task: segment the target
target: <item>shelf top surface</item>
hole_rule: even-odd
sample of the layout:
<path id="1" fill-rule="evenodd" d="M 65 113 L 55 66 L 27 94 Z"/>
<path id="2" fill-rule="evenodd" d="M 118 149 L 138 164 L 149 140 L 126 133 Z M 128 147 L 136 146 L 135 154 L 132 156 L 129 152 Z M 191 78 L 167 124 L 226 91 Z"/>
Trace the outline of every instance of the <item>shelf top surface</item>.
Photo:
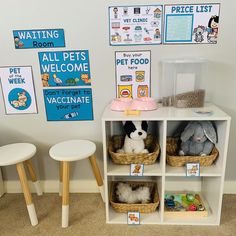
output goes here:
<path id="1" fill-rule="evenodd" d="M 112 111 L 110 108 L 111 104 L 108 105 L 105 109 L 103 113 L 102 120 L 105 121 L 109 121 L 136 120 L 161 120 L 159 121 L 166 120 L 230 120 L 230 116 L 226 114 L 226 113 L 216 106 L 210 103 L 206 103 L 204 107 L 202 108 L 182 108 L 168 107 L 164 107 L 163 108 L 161 104 L 158 104 L 158 108 L 156 110 L 150 111 L 142 111 L 141 110 L 140 115 L 125 115 L 124 112 L 116 111 Z M 209 111 L 212 113 L 209 115 L 199 115 L 194 111 L 199 110 Z"/>

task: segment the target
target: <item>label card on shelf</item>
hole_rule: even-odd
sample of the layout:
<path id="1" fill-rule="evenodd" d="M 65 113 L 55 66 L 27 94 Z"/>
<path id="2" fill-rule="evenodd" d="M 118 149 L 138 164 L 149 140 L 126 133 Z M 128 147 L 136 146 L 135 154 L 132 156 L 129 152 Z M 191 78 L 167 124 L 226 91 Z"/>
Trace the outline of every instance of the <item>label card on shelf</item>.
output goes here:
<path id="1" fill-rule="evenodd" d="M 127 212 L 127 224 L 130 225 L 139 225 L 140 223 L 140 212 Z"/>
<path id="2" fill-rule="evenodd" d="M 189 177 L 196 176 L 200 176 L 200 164 L 198 163 L 187 163 L 186 166 L 186 176 Z"/>
<path id="3" fill-rule="evenodd" d="M 131 164 L 130 167 L 130 176 L 143 176 L 144 170 L 144 165 L 142 164 Z"/>

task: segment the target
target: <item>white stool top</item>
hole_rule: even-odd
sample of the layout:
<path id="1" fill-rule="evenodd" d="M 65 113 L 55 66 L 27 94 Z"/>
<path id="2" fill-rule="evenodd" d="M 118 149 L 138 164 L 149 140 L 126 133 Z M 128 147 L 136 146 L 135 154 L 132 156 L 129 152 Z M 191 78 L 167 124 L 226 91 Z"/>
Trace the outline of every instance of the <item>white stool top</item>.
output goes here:
<path id="1" fill-rule="evenodd" d="M 16 164 L 20 162 L 22 162 L 31 158 L 36 153 L 36 149 L 35 145 L 28 143 L 15 143 L 13 144 L 5 145 L 0 147 L 0 166 L 4 166 Z"/>
<path id="2" fill-rule="evenodd" d="M 67 141 L 61 142 L 51 147 L 49 151 L 49 155 L 54 159 L 58 161 L 74 161 L 81 160 L 87 158 L 95 153 L 96 149 L 96 145 L 92 142 L 87 140 L 69 140 Z"/>

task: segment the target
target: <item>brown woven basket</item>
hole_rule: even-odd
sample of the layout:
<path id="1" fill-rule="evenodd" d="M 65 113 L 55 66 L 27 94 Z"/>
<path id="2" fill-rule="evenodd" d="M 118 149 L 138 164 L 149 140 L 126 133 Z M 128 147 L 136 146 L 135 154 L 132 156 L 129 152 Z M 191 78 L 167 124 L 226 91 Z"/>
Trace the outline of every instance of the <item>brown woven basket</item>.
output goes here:
<path id="1" fill-rule="evenodd" d="M 210 155 L 204 156 L 178 156 L 179 146 L 180 148 L 180 143 L 179 138 L 175 138 L 167 137 L 166 152 L 166 158 L 167 162 L 170 166 L 177 167 L 183 166 L 187 163 L 192 163 L 190 162 L 196 163 L 200 163 L 200 166 L 208 166 L 212 165 L 214 161 L 215 161 L 219 154 L 218 150 L 214 147 Z"/>
<path id="2" fill-rule="evenodd" d="M 123 147 L 125 137 L 120 135 L 116 135 L 114 136 L 113 136 L 109 143 L 108 148 L 109 153 L 112 160 L 115 164 L 152 164 L 156 161 L 159 154 L 160 150 L 159 144 L 157 143 L 157 139 L 152 136 L 153 135 L 148 135 L 146 139 L 144 140 L 145 144 L 145 148 L 147 148 L 149 152 L 150 153 L 140 153 L 136 154 L 130 153 L 129 154 L 123 153 L 117 153 L 116 151 L 121 148 Z"/>
<path id="3" fill-rule="evenodd" d="M 136 211 L 142 213 L 149 213 L 154 212 L 157 208 L 159 204 L 159 198 L 157 188 L 157 184 L 153 182 L 134 182 L 128 181 L 130 182 L 125 182 L 131 185 L 131 187 L 136 187 L 145 186 L 149 187 L 151 194 L 151 202 L 149 203 L 144 204 L 140 203 L 132 204 L 123 203 L 119 202 L 116 196 L 116 187 L 119 182 L 113 182 L 111 183 L 110 196 L 110 203 L 114 210 L 120 213 L 123 213 L 131 211 Z"/>

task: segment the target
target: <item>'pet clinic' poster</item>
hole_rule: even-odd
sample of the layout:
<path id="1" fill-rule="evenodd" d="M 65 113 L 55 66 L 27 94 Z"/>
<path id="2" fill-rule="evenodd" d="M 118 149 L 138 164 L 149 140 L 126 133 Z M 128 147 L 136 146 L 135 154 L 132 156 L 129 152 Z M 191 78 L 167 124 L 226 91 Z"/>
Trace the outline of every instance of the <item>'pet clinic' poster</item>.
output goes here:
<path id="1" fill-rule="evenodd" d="M 62 29 L 45 29 L 41 30 L 13 30 L 13 34 L 15 46 L 15 49 L 37 48 L 48 48 L 65 47 L 64 30 Z"/>
<path id="2" fill-rule="evenodd" d="M 24 66 L 12 67 L 0 67 L 0 77 L 3 94 L 5 105 L 6 114 L 20 114 L 33 113 L 37 113 L 37 108 L 33 81 L 32 68 L 31 66 Z"/>
<path id="3" fill-rule="evenodd" d="M 162 32 L 162 15 L 163 9 L 162 5 L 143 5 L 141 6 L 129 6 L 109 7 L 109 18 L 110 40 L 110 45 L 114 46 L 117 45 L 126 45 L 157 44 L 161 44 Z"/>
<path id="4" fill-rule="evenodd" d="M 120 51 L 115 53 L 116 72 L 117 90 L 117 97 L 122 98 L 133 98 L 150 97 L 150 75 L 151 55 L 151 51 Z"/>
<path id="5" fill-rule="evenodd" d="M 48 121 L 68 121 L 89 120 L 93 120 L 92 94 L 91 88 L 83 88 L 79 89 L 43 89 L 46 112 Z"/>
<path id="6" fill-rule="evenodd" d="M 172 44 L 170 43 L 178 44 L 185 44 L 190 43 L 195 44 L 199 44 L 203 43 L 208 44 L 213 44 L 217 43 L 218 37 L 218 28 L 219 20 L 220 4 L 193 4 L 191 5 L 165 5 L 165 29 L 164 44 Z"/>
<path id="7" fill-rule="evenodd" d="M 88 50 L 79 50 L 77 51 L 63 51 L 41 52 L 38 53 L 39 57 L 41 76 L 43 87 L 52 87 L 73 86 L 86 86 L 91 85 L 90 71 L 89 58 L 89 54 Z"/>

